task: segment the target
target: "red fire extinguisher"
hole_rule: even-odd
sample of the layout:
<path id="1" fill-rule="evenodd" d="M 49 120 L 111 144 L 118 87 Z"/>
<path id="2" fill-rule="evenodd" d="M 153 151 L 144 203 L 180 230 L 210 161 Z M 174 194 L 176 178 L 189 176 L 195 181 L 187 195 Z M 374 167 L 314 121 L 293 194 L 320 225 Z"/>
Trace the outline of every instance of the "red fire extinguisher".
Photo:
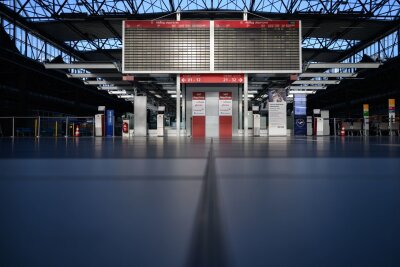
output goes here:
<path id="1" fill-rule="evenodd" d="M 341 127 L 340 135 L 343 136 L 345 136 L 345 128 L 343 127 Z"/>
<path id="2" fill-rule="evenodd" d="M 128 127 L 128 123 L 126 122 L 123 123 L 123 129 L 122 127 L 123 133 L 128 133 L 128 129 L 129 131 Z"/>
<path id="3" fill-rule="evenodd" d="M 75 129 L 75 137 L 79 137 L 80 136 L 80 132 L 79 125 L 77 125 Z"/>

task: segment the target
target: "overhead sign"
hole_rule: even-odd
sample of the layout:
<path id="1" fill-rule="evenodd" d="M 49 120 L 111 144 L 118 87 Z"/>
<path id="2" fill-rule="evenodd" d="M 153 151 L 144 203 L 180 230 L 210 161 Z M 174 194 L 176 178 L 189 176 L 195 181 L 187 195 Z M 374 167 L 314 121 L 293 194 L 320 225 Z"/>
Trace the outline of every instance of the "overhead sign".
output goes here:
<path id="1" fill-rule="evenodd" d="M 193 92 L 192 97 L 192 116 L 205 116 L 206 112 L 205 93 L 203 92 Z"/>
<path id="2" fill-rule="evenodd" d="M 122 80 L 125 81 L 134 81 L 134 76 L 132 75 L 123 75 Z"/>
<path id="3" fill-rule="evenodd" d="M 180 79 L 181 84 L 187 84 L 206 83 L 220 83 L 237 84 L 244 83 L 244 74 L 181 74 Z"/>

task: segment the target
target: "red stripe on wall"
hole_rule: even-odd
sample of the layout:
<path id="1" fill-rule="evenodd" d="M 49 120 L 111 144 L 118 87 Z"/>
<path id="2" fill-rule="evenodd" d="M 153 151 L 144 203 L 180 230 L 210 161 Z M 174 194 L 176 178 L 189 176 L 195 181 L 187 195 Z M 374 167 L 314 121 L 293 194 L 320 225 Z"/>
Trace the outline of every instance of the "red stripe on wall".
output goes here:
<path id="1" fill-rule="evenodd" d="M 192 119 L 192 137 L 205 137 L 205 116 L 193 116 Z"/>
<path id="2" fill-rule="evenodd" d="M 230 137 L 228 138 L 232 137 L 232 116 L 219 116 L 219 136 L 222 137 L 226 137 L 224 138 Z"/>

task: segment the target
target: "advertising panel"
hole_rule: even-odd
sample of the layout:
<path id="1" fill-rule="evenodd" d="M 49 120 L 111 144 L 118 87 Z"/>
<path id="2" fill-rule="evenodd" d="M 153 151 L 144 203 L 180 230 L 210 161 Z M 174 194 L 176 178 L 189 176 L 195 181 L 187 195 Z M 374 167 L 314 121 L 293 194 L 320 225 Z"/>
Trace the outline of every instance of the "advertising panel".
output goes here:
<path id="1" fill-rule="evenodd" d="M 269 110 L 269 136 L 287 136 L 287 114 L 286 107 L 287 109 L 286 96 L 286 90 L 282 88 L 283 89 L 273 89 L 269 90 L 269 100 L 268 104 Z"/>

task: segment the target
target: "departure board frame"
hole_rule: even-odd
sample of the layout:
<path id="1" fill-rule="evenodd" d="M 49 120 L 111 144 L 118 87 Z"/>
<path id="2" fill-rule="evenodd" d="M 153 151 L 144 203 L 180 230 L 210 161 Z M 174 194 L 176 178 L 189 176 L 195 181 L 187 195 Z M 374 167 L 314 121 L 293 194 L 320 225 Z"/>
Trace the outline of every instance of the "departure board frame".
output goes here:
<path id="1" fill-rule="evenodd" d="M 273 20 L 255 20 L 251 21 L 231 20 L 219 20 L 215 21 L 201 20 L 184 20 L 180 21 L 164 20 L 128 20 L 123 23 L 122 72 L 128 74 L 160 73 L 175 74 L 220 73 L 302 73 L 301 28 L 301 21 Z"/>

